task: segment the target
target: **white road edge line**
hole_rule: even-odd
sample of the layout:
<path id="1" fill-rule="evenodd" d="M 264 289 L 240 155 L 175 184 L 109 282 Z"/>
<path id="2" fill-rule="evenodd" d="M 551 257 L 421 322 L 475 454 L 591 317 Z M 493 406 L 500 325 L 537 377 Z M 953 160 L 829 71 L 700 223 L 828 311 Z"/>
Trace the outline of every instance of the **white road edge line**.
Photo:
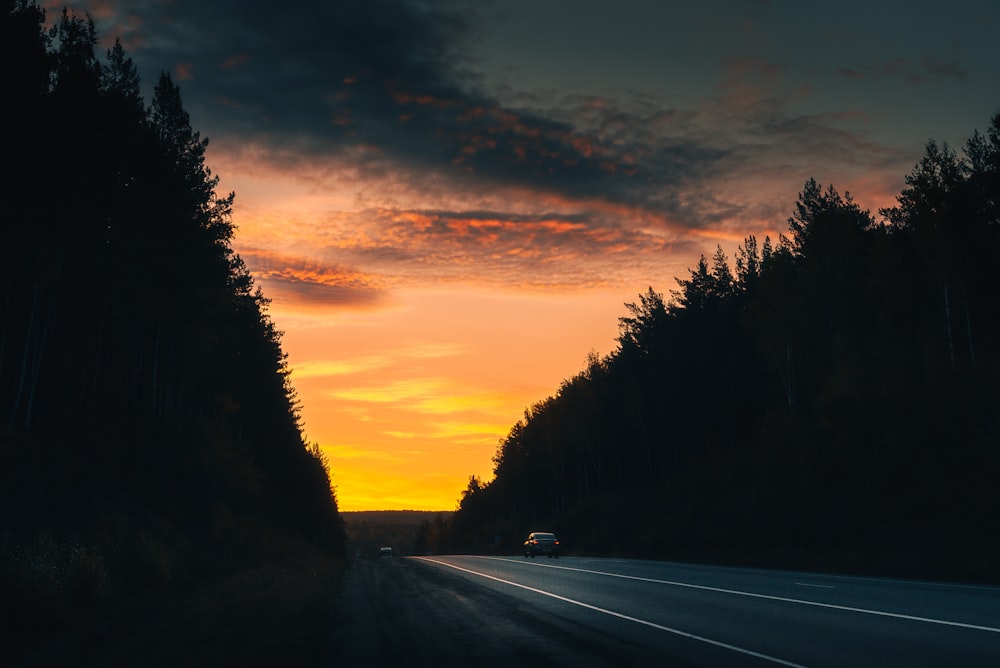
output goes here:
<path id="1" fill-rule="evenodd" d="M 550 592 L 469 569 L 428 557 L 413 557 L 421 560 L 426 561 L 485 578 L 501 583 L 550 597 L 558 600 L 629 621 L 729 650 L 744 654 L 792 668 L 806 668 L 805 666 L 712 639 L 707 638 L 638 618 L 596 606 Z"/>
<path id="2" fill-rule="evenodd" d="M 994 633 L 1000 633 L 1000 628 L 972 624 L 889 612 L 784 597 L 687 583 L 634 576 L 545 564 L 533 563 L 528 565 L 545 568 L 559 569 L 667 585 L 777 601 L 873 615 L 963 628 Z M 484 556 L 478 558 L 508 561 L 512 560 Z M 518 560 L 514 563 L 523 563 Z"/>

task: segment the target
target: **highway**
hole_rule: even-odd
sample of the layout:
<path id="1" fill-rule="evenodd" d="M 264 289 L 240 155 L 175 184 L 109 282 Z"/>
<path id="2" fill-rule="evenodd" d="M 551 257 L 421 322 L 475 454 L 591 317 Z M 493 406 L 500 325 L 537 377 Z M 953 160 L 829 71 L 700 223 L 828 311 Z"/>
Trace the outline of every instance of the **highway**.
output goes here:
<path id="1" fill-rule="evenodd" d="M 368 665 L 390 665 L 399 660 L 410 665 L 509 665 L 513 661 L 545 661 L 548 665 L 767 666 L 1000 666 L 1000 588 L 996 587 L 718 567 L 664 562 L 574 557 L 550 558 L 439 556 L 387 559 L 359 564 L 349 579 L 345 598 L 350 622 L 338 640 L 345 660 L 365 658 Z"/>

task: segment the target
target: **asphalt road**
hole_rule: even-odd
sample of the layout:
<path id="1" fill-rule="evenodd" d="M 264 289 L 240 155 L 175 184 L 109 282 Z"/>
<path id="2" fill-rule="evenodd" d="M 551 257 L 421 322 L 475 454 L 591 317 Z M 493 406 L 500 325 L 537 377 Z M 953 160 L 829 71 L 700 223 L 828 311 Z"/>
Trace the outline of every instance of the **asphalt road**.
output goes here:
<path id="1" fill-rule="evenodd" d="M 353 562 L 339 605 L 332 646 L 339 665 L 486 666 L 533 664 L 556 666 L 931 666 L 1000 667 L 1000 588 L 655 562 L 605 559 L 442 556 L 422 558 L 397 558 Z"/>

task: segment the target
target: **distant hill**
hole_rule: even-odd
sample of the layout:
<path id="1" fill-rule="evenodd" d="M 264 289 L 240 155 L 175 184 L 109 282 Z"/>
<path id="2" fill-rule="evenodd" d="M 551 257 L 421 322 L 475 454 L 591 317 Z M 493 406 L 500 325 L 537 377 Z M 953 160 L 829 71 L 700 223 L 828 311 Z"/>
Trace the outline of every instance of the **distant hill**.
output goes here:
<path id="1" fill-rule="evenodd" d="M 341 516 L 344 520 L 347 534 L 346 550 L 349 557 L 369 559 L 378 558 L 378 550 L 384 546 L 392 547 L 395 555 L 406 556 L 427 552 L 427 535 L 432 527 L 443 525 L 453 513 L 445 511 L 429 511 L 401 510 L 399 511 L 365 511 L 341 512 Z"/>

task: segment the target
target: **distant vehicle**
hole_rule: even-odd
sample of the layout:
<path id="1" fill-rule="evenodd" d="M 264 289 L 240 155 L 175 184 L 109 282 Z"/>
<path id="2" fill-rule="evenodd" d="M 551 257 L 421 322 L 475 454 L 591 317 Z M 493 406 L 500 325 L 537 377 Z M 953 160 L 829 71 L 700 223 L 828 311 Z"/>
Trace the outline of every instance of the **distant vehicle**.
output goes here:
<path id="1" fill-rule="evenodd" d="M 545 532 L 531 532 L 524 544 L 524 551 L 525 557 L 534 557 L 540 554 L 546 554 L 550 557 L 559 557 L 560 549 L 560 545 L 559 541 L 553 533 Z"/>
<path id="2" fill-rule="evenodd" d="M 385 557 L 393 557 L 393 551 L 391 547 L 380 547 L 380 558 Z"/>

